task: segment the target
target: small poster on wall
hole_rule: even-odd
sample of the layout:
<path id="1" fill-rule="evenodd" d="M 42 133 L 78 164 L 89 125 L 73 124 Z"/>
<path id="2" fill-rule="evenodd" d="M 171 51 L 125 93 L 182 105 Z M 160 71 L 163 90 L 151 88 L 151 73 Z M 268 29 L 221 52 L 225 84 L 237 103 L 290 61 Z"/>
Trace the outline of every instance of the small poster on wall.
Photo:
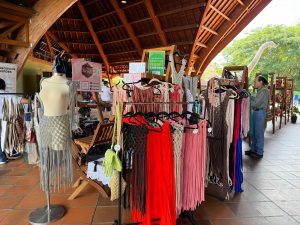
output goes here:
<path id="1" fill-rule="evenodd" d="M 75 83 L 78 91 L 95 92 L 100 92 L 101 88 L 102 72 L 102 64 L 81 60 L 83 59 L 73 59 L 71 60 L 72 64 L 72 79 Z"/>
<path id="2" fill-rule="evenodd" d="M 144 62 L 130 62 L 129 65 L 129 73 L 145 73 L 146 71 L 146 63 Z"/>
<path id="3" fill-rule="evenodd" d="M 6 63 L 0 62 L 0 78 L 3 79 L 6 85 L 6 89 L 5 91 L 9 93 L 16 93 L 16 88 L 17 70 L 17 64 Z"/>
<path id="4" fill-rule="evenodd" d="M 160 75 L 164 75 L 165 63 L 165 51 L 149 51 L 149 62 L 148 67 L 149 73 Z"/>

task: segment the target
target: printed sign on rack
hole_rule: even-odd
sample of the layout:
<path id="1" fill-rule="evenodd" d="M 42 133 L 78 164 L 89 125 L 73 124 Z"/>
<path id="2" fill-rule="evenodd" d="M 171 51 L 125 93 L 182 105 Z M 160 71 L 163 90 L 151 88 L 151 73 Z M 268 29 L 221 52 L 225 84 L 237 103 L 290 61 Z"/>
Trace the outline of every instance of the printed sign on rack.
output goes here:
<path id="1" fill-rule="evenodd" d="M 149 62 L 148 67 L 149 73 L 160 75 L 164 75 L 165 63 L 165 51 L 149 51 Z"/>
<path id="2" fill-rule="evenodd" d="M 3 79 L 6 85 L 6 87 L 5 91 L 9 93 L 14 93 L 16 92 L 16 88 L 17 70 L 17 64 L 5 63 L 0 62 L 0 78 Z"/>
<path id="3" fill-rule="evenodd" d="M 146 71 L 146 63 L 144 62 L 130 62 L 129 65 L 129 73 L 145 73 Z"/>
<path id="4" fill-rule="evenodd" d="M 127 83 L 132 83 L 137 82 L 141 80 L 141 73 L 126 73 L 128 74 L 124 74 L 124 82 Z M 138 83 L 134 85 L 138 86 L 141 85 L 139 84 L 141 83 Z"/>
<path id="5" fill-rule="evenodd" d="M 95 92 L 100 92 L 101 88 L 102 72 L 102 64 L 81 60 L 83 59 L 73 59 L 71 60 L 72 64 L 72 79 L 75 83 L 78 91 Z"/>

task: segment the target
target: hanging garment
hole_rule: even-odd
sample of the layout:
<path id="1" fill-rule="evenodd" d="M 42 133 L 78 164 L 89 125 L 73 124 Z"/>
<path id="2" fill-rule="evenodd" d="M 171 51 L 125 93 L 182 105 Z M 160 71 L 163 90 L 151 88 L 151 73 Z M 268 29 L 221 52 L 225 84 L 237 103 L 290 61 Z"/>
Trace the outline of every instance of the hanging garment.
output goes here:
<path id="1" fill-rule="evenodd" d="M 166 82 L 163 82 L 156 86 L 161 91 L 161 95 L 163 95 L 163 102 L 170 102 L 170 96 L 173 92 L 174 94 L 174 89 L 173 85 L 172 85 Z M 169 113 L 170 111 L 171 106 L 168 104 L 164 104 L 163 107 L 163 111 Z M 169 86 L 171 85 L 171 87 Z"/>
<path id="2" fill-rule="evenodd" d="M 169 97 L 171 102 L 180 102 L 181 100 L 181 90 L 179 84 L 175 84 L 177 85 L 174 85 L 174 91 L 169 93 Z M 176 112 L 181 113 L 182 109 L 182 105 L 180 104 L 171 104 L 170 107 L 170 112 Z"/>
<path id="3" fill-rule="evenodd" d="M 250 105 L 250 98 L 243 98 L 242 101 L 241 109 L 242 123 L 242 129 L 243 137 L 247 137 L 250 129 L 250 118 L 249 120 L 250 114 L 250 109 L 249 111 Z"/>
<path id="4" fill-rule="evenodd" d="M 206 94 L 207 116 L 212 125 L 212 133 L 208 137 L 208 161 L 207 176 L 208 182 L 207 193 L 208 193 L 221 199 L 225 199 L 229 197 L 230 186 L 229 175 L 228 160 L 229 154 L 227 148 L 227 136 L 228 128 L 226 122 L 226 111 L 228 104 L 230 94 L 226 92 L 220 94 L 210 93 Z"/>
<path id="5" fill-rule="evenodd" d="M 242 192 L 242 186 L 241 186 L 243 181 L 242 164 L 242 117 L 241 113 L 242 99 L 238 99 L 235 103 L 235 117 L 234 128 L 233 143 L 231 144 L 229 161 L 230 159 L 230 176 L 232 180 L 232 185 L 235 190 L 235 192 Z"/>
<path id="6" fill-rule="evenodd" d="M 172 145 L 172 140 L 169 123 L 165 122 L 162 126 L 162 132 L 154 132 L 152 127 L 149 132 L 147 140 L 147 177 L 146 212 L 144 216 L 137 210 L 133 208 L 132 215 L 132 222 L 139 222 L 144 225 L 152 225 L 157 219 L 160 225 L 172 225 L 176 224 L 176 198 L 175 189 L 174 166 L 174 161 Z"/>
<path id="7" fill-rule="evenodd" d="M 130 119 L 126 118 L 123 125 L 124 141 L 123 165 L 125 178 L 126 182 L 132 184 L 127 186 L 126 192 L 124 196 L 124 200 L 125 208 L 129 208 L 129 206 L 139 211 L 143 215 L 145 214 L 146 206 L 146 190 L 147 182 L 146 178 L 147 174 L 147 161 L 146 154 L 147 140 L 148 130 L 146 126 L 142 124 L 136 125 L 131 124 Z M 129 202 L 131 199 L 131 205 Z"/>
<path id="8" fill-rule="evenodd" d="M 116 113 L 116 104 L 118 101 L 123 102 L 128 102 L 128 96 L 126 90 L 120 89 L 116 86 L 116 85 L 112 87 L 113 94 L 112 107 L 112 114 L 115 115 Z M 129 110 L 129 106 L 125 106 L 125 108 L 123 112 L 123 113 L 127 113 Z"/>
<path id="9" fill-rule="evenodd" d="M 184 131 L 184 125 L 180 123 L 170 120 L 169 119 L 170 124 L 173 129 L 172 136 L 173 144 L 174 160 L 174 164 L 176 192 L 176 205 L 177 215 L 181 214 L 180 213 L 180 206 L 181 208 L 180 202 L 180 198 L 181 188 L 180 190 L 181 184 L 181 171 L 182 151 L 182 147 Z"/>
<path id="10" fill-rule="evenodd" d="M 235 100 L 233 99 L 229 99 L 228 104 L 226 111 L 226 123 L 228 128 L 227 129 L 227 149 L 229 152 L 230 144 L 232 143 L 233 139 L 234 124 L 235 106 Z"/>
<path id="11" fill-rule="evenodd" d="M 172 83 L 175 84 L 179 84 L 179 85 L 182 91 L 182 80 L 184 76 L 184 74 L 185 70 L 184 72 L 186 66 L 187 60 L 183 59 L 182 60 L 182 64 L 178 73 L 176 70 L 173 54 L 170 54 L 169 57 L 169 59 L 171 63 Z"/>
<path id="12" fill-rule="evenodd" d="M 146 103 L 157 102 L 164 102 L 164 95 L 162 94 L 154 94 L 154 89 L 150 87 L 150 88 L 139 87 L 133 86 L 133 90 L 132 101 L 135 102 L 142 102 Z M 133 105 L 133 110 L 135 113 L 138 112 L 144 113 L 151 112 L 157 113 L 163 111 L 164 111 L 164 105 L 162 104 L 146 104 L 142 105 Z"/>
<path id="13" fill-rule="evenodd" d="M 72 152 L 72 147 L 71 143 L 73 114 L 76 100 L 76 90 L 72 82 L 68 82 L 69 90 L 69 105 L 67 114 L 59 116 L 45 116 L 43 112 L 44 107 L 38 93 L 36 96 L 39 101 L 41 108 L 39 111 L 39 144 L 40 166 L 40 180 L 41 188 L 44 192 L 47 187 L 47 173 L 49 173 L 49 185 L 51 193 L 61 190 L 61 188 L 65 189 L 71 186 L 73 181 Z"/>
<path id="14" fill-rule="evenodd" d="M 198 205 L 202 203 L 205 199 L 205 186 L 206 164 L 206 138 L 207 130 L 206 128 L 207 124 L 207 120 L 201 120 L 198 125 L 198 130 L 195 124 L 190 126 L 190 127 L 195 129 L 186 129 L 184 135 L 183 142 L 181 170 L 181 187 L 180 191 L 181 195 L 180 203 L 182 211 L 189 210 L 195 210 Z"/>

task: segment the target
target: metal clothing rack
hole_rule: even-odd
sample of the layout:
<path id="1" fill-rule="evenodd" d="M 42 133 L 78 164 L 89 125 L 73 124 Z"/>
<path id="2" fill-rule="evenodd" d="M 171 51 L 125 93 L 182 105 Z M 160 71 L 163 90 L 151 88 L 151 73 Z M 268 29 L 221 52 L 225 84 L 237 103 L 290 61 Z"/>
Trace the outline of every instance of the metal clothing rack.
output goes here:
<path id="1" fill-rule="evenodd" d="M 118 206 L 118 210 L 117 215 L 118 213 L 118 219 L 115 220 L 113 224 L 114 225 L 122 225 L 122 199 L 121 195 L 122 189 L 121 191 L 122 181 L 122 173 L 119 173 L 119 188 L 118 192 L 119 192 Z M 196 102 L 192 101 L 194 102 L 124 102 L 124 107 L 127 103 L 127 105 L 144 105 L 148 104 L 152 105 L 157 104 L 193 104 Z M 180 216 L 184 218 L 187 218 L 192 225 L 198 225 L 195 219 L 194 218 L 193 214 L 187 211 L 184 211 Z M 135 222 L 131 223 L 126 223 L 126 225 L 138 225 L 142 223 L 140 222 Z M 152 222 L 155 222 L 160 221 L 160 218 L 156 218 L 158 219 L 153 219 Z M 120 157 L 121 159 L 123 158 L 121 157 Z"/>

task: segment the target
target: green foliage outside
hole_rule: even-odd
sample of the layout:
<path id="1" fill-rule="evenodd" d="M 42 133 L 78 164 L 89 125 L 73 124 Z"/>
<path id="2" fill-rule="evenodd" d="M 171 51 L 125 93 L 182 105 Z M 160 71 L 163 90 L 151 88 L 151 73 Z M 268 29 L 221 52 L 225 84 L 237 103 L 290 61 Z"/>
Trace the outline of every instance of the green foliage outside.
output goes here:
<path id="1" fill-rule="evenodd" d="M 286 76 L 295 78 L 296 81 L 300 81 L 300 23 L 296 25 L 288 27 L 281 25 L 269 26 L 252 30 L 248 36 L 242 39 L 233 41 L 230 45 L 223 50 L 222 54 L 225 61 L 222 66 L 248 65 L 251 61 L 262 44 L 268 41 L 273 41 L 279 46 L 276 48 L 272 48 L 265 50 L 257 65 L 250 75 L 250 82 L 252 82 L 256 73 L 261 71 L 272 72 L 281 76 Z M 222 68 L 216 67 L 217 63 L 212 63 L 210 66 L 210 70 L 218 71 Z M 296 85 L 296 89 L 300 90 L 300 85 Z"/>
<path id="2" fill-rule="evenodd" d="M 288 27 L 282 25 L 272 26 L 266 26 L 268 27 L 254 29 L 248 36 L 243 39 L 232 42 L 232 45 L 224 49 L 223 55 L 226 61 L 225 65 L 247 65 L 249 64 L 259 48 L 262 44 L 268 41 L 274 41 L 279 47 L 268 49 L 264 52 L 255 68 L 250 75 L 252 81 L 256 73 L 261 71 L 272 72 L 281 76 L 286 76 L 295 78 L 296 80 L 300 80 L 300 69 L 299 65 L 300 57 L 300 23 L 296 25 Z"/>

